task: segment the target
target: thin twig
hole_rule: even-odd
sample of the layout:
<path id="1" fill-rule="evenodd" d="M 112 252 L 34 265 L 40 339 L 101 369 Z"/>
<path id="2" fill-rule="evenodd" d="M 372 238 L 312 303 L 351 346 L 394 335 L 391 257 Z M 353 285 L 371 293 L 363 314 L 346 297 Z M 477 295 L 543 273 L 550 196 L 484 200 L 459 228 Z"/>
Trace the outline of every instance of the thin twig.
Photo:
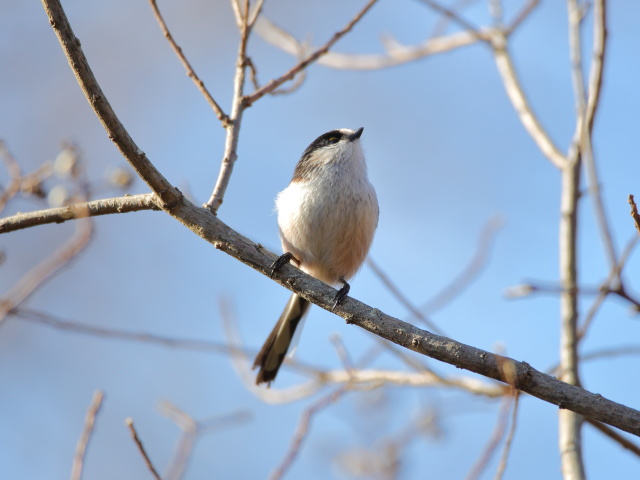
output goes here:
<path id="1" fill-rule="evenodd" d="M 280 480 L 291 466 L 301 448 L 303 442 L 308 435 L 312 419 L 318 412 L 332 404 L 342 397 L 346 391 L 346 387 L 344 386 L 335 390 L 328 395 L 320 399 L 303 412 L 297 428 L 292 439 L 289 449 L 281 463 L 269 476 L 269 480 Z"/>
<path id="2" fill-rule="evenodd" d="M 193 351 L 229 354 L 236 349 L 221 343 L 199 340 L 182 339 L 141 332 L 132 332 L 110 328 L 99 327 L 84 323 L 60 319 L 48 313 L 41 312 L 21 307 L 10 311 L 9 315 L 25 320 L 49 326 L 64 331 L 68 331 L 97 337 L 108 338 L 152 344 L 166 347 Z"/>
<path id="3" fill-rule="evenodd" d="M 153 13 L 164 36 L 169 43 L 172 49 L 185 69 L 188 75 L 209 104 L 224 127 L 226 127 L 229 119 L 227 115 L 213 97 L 205 86 L 204 83 L 197 74 L 184 54 L 181 47 L 176 43 L 165 22 L 161 14 L 157 5 L 157 0 L 149 0 Z"/>
<path id="4" fill-rule="evenodd" d="M 483 382 L 471 377 L 442 377 L 427 371 L 419 372 L 407 372 L 391 370 L 361 369 L 354 369 L 350 370 L 331 370 L 320 375 L 324 383 L 350 383 L 354 388 L 357 386 L 371 389 L 390 386 L 423 387 L 446 387 L 458 389 L 474 394 L 492 398 L 496 398 L 504 395 L 504 387 L 498 384 L 491 384 L 487 382 Z"/>
<path id="5" fill-rule="evenodd" d="M 181 429 L 182 433 L 175 447 L 173 457 L 166 471 L 165 480 L 178 480 L 183 478 L 194 449 L 195 443 L 199 436 L 210 431 L 220 429 L 225 426 L 234 425 L 249 419 L 251 415 L 247 410 L 239 410 L 232 413 L 214 417 L 200 421 L 197 421 L 192 417 L 169 401 L 161 401 L 157 407 L 160 413 L 167 418 L 172 421 Z"/>
<path id="6" fill-rule="evenodd" d="M 272 80 L 260 89 L 249 95 L 244 98 L 244 104 L 248 106 L 252 104 L 259 99 L 277 88 L 285 82 L 292 79 L 296 74 L 310 65 L 323 55 L 327 53 L 332 46 L 352 29 L 378 0 L 370 0 L 352 19 L 344 28 L 337 32 L 322 46 L 316 50 L 303 60 L 287 72 L 280 77 Z"/>
<path id="7" fill-rule="evenodd" d="M 396 298 L 403 305 L 408 309 L 415 318 L 419 320 L 434 332 L 440 335 L 445 335 L 445 333 L 413 304 L 395 284 L 376 262 L 369 256 L 367 259 L 367 264 L 379 279 Z M 411 322 L 414 319 L 410 319 Z"/>
<path id="8" fill-rule="evenodd" d="M 154 193 L 132 195 L 91 201 L 62 207 L 17 214 L 9 217 L 0 218 L 0 234 L 41 225 L 56 223 L 62 223 L 70 220 L 103 215 L 134 212 L 148 210 L 161 211 L 159 198 Z"/>
<path id="9" fill-rule="evenodd" d="M 252 28 L 261 13 L 264 4 L 264 0 L 257 0 L 257 1 L 252 10 L 250 11 L 248 19 L 248 25 Z"/>
<path id="10" fill-rule="evenodd" d="M 243 345 L 237 325 L 236 316 L 233 311 L 231 302 L 223 297 L 218 301 L 225 335 L 230 350 L 230 359 L 245 388 L 266 403 L 277 404 L 288 403 L 309 397 L 322 388 L 326 384 L 321 379 L 322 371 L 311 368 L 291 359 L 291 357 L 285 358 L 284 365 L 295 367 L 306 373 L 312 374 L 316 378 L 309 382 L 283 389 L 273 388 L 265 389 L 256 385 L 255 376 L 251 368 L 253 361 L 242 346 Z M 255 356 L 255 350 L 252 355 Z"/>
<path id="11" fill-rule="evenodd" d="M 514 437 L 517 423 L 517 416 L 519 404 L 520 392 L 517 390 L 513 389 L 513 393 L 514 399 L 513 403 L 510 428 L 506 438 L 502 453 L 494 480 L 501 480 L 505 472 L 508 458 Z"/>
<path id="12" fill-rule="evenodd" d="M 216 215 L 224 200 L 225 195 L 237 157 L 237 150 L 243 114 L 246 106 L 243 100 L 246 74 L 246 70 L 250 62 L 247 53 L 247 46 L 253 25 L 249 23 L 249 0 L 245 0 L 244 12 L 241 12 L 238 0 L 232 0 L 240 34 L 240 41 L 237 54 L 232 101 L 232 106 L 226 133 L 224 152 L 217 180 L 211 195 L 204 207 L 209 210 L 212 214 Z"/>
<path id="13" fill-rule="evenodd" d="M 614 429 L 600 422 L 594 420 L 587 417 L 585 421 L 593 426 L 597 429 L 602 433 L 606 435 L 618 443 L 624 448 L 628 450 L 638 456 L 640 456 L 640 446 L 632 442 L 628 439 L 621 435 Z"/>
<path id="14" fill-rule="evenodd" d="M 140 439 L 134 426 L 133 419 L 129 417 L 125 421 L 125 425 L 129 428 L 132 438 L 134 441 L 148 468 L 156 480 L 162 480 L 156 469 L 153 465 Z"/>
<path id="15" fill-rule="evenodd" d="M 481 455 L 472 468 L 466 478 L 468 480 L 477 480 L 487 466 L 498 447 L 501 440 L 505 434 L 507 424 L 509 417 L 509 411 L 513 402 L 513 396 L 509 395 L 505 395 L 500 406 L 497 420 L 492 434 Z"/>
<path id="16" fill-rule="evenodd" d="M 490 257 L 491 249 L 499 231 L 502 227 L 504 222 L 502 218 L 498 216 L 494 216 L 488 220 L 482 229 L 479 237 L 475 253 L 463 270 L 459 272 L 453 280 L 421 307 L 421 311 L 429 315 L 441 309 L 459 295 L 475 281 L 487 265 Z"/>
<path id="17" fill-rule="evenodd" d="M 631 208 L 630 214 L 634 221 L 635 227 L 639 234 L 640 234 L 640 214 L 638 213 L 638 209 L 636 204 L 634 200 L 634 195 L 629 194 L 628 198 L 628 202 Z"/>
<path id="18" fill-rule="evenodd" d="M 0 325 L 5 318 L 7 314 L 29 298 L 33 293 L 64 266 L 65 266 L 84 249 L 90 240 L 93 232 L 93 225 L 91 219 L 85 218 L 78 222 L 74 233 L 64 244 L 26 273 L 0 298 Z"/>
<path id="19" fill-rule="evenodd" d="M 480 30 L 465 19 L 455 11 L 444 6 L 433 0 L 419 0 L 423 3 L 453 22 L 456 23 L 470 34 L 476 35 L 478 40 L 484 41 L 488 41 L 488 37 L 483 36 Z"/>
<path id="20" fill-rule="evenodd" d="M 577 121 L 577 138 L 580 143 L 580 148 L 584 164 L 587 182 L 587 190 L 591 199 L 599 232 L 610 268 L 614 268 L 617 263 L 617 254 L 604 204 L 601 193 L 599 177 L 594 156 L 592 140 L 595 115 L 598 109 L 603 76 L 607 37 L 606 30 L 606 6 L 603 0 L 597 0 L 594 5 L 594 17 L 592 57 L 589 83 L 588 98 L 584 98 L 584 89 L 582 103 L 578 108 L 578 113 L 584 116 L 584 121 Z M 576 49 L 580 48 L 581 43 L 577 42 Z M 583 15 L 580 11 L 574 15 Z M 579 36 L 579 25 L 576 29 Z M 582 76 L 582 68 L 580 68 L 580 76 Z M 576 5 L 576 11 L 580 7 Z"/>
<path id="21" fill-rule="evenodd" d="M 491 44 L 493 48 L 495 61 L 502 79 L 507 94 L 523 125 L 540 150 L 554 166 L 561 170 L 567 162 L 566 157 L 562 154 L 540 122 L 538 118 L 534 113 L 520 81 L 507 46 L 507 36 L 505 32 L 497 30 L 493 34 Z"/>
<path id="22" fill-rule="evenodd" d="M 330 340 L 333 345 L 346 373 L 349 375 L 354 371 L 355 367 L 353 362 L 350 356 L 344 343 L 341 338 L 338 334 L 334 334 L 330 336 Z"/>
<path id="23" fill-rule="evenodd" d="M 600 288 L 600 293 L 587 312 L 578 331 L 578 338 L 581 342 L 586 334 L 594 319 L 596 314 L 609 294 L 615 294 L 625 299 L 634 305 L 635 309 L 640 309 L 640 302 L 630 297 L 625 290 L 622 279 L 622 271 L 633 250 L 640 240 L 640 236 L 634 236 L 627 244 L 619 258 L 617 263 L 611 271 L 607 280 Z"/>
<path id="24" fill-rule="evenodd" d="M 86 415 L 83 431 L 76 447 L 71 474 L 71 480 L 80 480 L 82 477 L 83 466 L 87 448 L 94 428 L 96 418 L 98 414 L 104 398 L 104 393 L 100 390 L 96 390 Z"/>
<path id="25" fill-rule="evenodd" d="M 0 159 L 5 163 L 10 179 L 9 184 L 5 189 L 0 188 L 0 213 L 4 209 L 7 203 L 15 194 L 19 192 L 21 184 L 21 170 L 19 164 L 11 154 L 3 141 L 0 140 Z M 2 231 L 0 226 L 0 232 Z"/>
<path id="26" fill-rule="evenodd" d="M 515 16 L 506 30 L 507 35 L 511 35 L 522 23 L 535 9 L 538 5 L 540 0 L 529 0 L 523 7 Z"/>
<path id="27" fill-rule="evenodd" d="M 531 0 L 517 13 L 513 21 L 507 28 L 481 28 L 474 31 L 462 31 L 443 36 L 433 36 L 416 45 L 402 45 L 398 42 L 388 37 L 383 37 L 383 45 L 388 52 L 383 54 L 348 54 L 329 51 L 317 60 L 318 64 L 337 69 L 354 70 L 377 70 L 416 61 L 429 56 L 446 52 L 492 38 L 496 30 L 500 30 L 508 36 L 533 12 L 540 0 Z M 256 23 L 256 32 L 269 43 L 296 57 L 304 45 L 290 34 L 262 16 Z"/>
<path id="28" fill-rule="evenodd" d="M 329 51 L 317 60 L 318 64 L 331 68 L 349 70 L 377 70 L 412 62 L 431 56 L 475 44 L 482 38 L 491 36 L 491 29 L 482 29 L 479 33 L 475 34 L 465 31 L 428 39 L 417 45 L 401 45 L 398 41 L 388 39 L 382 42 L 388 52 L 381 54 L 351 54 Z M 290 34 L 286 32 L 265 17 L 261 17 L 256 23 L 256 32 L 267 42 L 296 57 L 301 49 L 306 52 L 308 48 Z"/>

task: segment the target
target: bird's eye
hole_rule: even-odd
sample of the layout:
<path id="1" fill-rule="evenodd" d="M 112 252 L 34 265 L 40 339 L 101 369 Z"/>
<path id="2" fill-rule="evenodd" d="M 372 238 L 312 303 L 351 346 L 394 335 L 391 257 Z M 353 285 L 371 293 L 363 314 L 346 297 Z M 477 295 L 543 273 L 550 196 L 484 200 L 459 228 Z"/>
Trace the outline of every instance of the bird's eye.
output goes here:
<path id="1" fill-rule="evenodd" d="M 339 142 L 339 137 L 335 136 L 333 136 L 329 138 L 328 141 L 329 144 L 335 144 Z"/>

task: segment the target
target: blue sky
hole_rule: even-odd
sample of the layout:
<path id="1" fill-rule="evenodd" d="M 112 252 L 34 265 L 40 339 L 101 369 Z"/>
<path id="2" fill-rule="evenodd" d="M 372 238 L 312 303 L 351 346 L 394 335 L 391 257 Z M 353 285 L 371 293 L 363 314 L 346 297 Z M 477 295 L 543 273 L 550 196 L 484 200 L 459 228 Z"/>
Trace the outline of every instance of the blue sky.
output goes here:
<path id="1" fill-rule="evenodd" d="M 245 113 L 235 171 L 219 216 L 232 227 L 275 252 L 280 251 L 272 200 L 287 184 L 300 153 L 318 135 L 333 128 L 365 128 L 362 140 L 381 209 L 380 223 L 370 255 L 416 305 L 424 304 L 452 280 L 472 259 L 483 225 L 497 215 L 503 222 L 482 275 L 453 302 L 431 317 L 451 338 L 491 351 L 499 349 L 542 370 L 557 362 L 559 345 L 559 301 L 553 294 L 508 301 L 504 289 L 525 281 L 558 282 L 559 175 L 526 134 L 506 96 L 488 47 L 477 45 L 391 69 L 365 72 L 339 71 L 313 65 L 302 88 L 292 95 L 263 98 Z M 146 447 L 162 472 L 178 437 L 178 428 L 156 412 L 155 403 L 165 398 L 200 420 L 246 410 L 251 418 L 201 437 L 185 478 L 264 478 L 282 461 L 302 413 L 318 396 L 285 405 L 267 405 L 245 388 L 226 356 L 80 335 L 11 318 L 0 331 L 0 468 L 5 478 L 66 478 L 93 390 L 103 388 L 107 395 L 87 457 L 86 478 L 149 478 L 123 422 L 133 416 Z M 97 218 L 95 238 L 84 253 L 29 300 L 28 307 L 94 326 L 224 343 L 219 299 L 229 300 L 246 348 L 259 349 L 289 296 L 287 290 L 218 251 L 160 212 L 146 212 Z M 131 135 L 165 176 L 199 203 L 207 201 L 216 179 L 224 143 L 224 131 L 167 46 L 145 2 L 67 2 L 63 3 L 100 84 Z M 337 460 L 339 452 L 377 448 L 427 411 L 436 414 L 442 435 L 417 438 L 403 454 L 399 478 L 462 478 L 469 472 L 493 430 L 500 402 L 450 390 L 388 388 L 372 392 L 350 393 L 319 414 L 287 478 L 345 478 Z M 62 141 L 73 141 L 81 151 L 90 179 L 99 184 L 108 168 L 125 165 L 78 88 L 39 4 L 0 1 L 0 136 L 27 172 L 57 155 Z M 635 233 L 628 214 L 627 194 L 640 194 L 636 140 L 639 125 L 637 4 L 610 1 L 609 41 L 601 107 L 596 120 L 594 146 L 604 198 L 618 252 Z M 563 152 L 570 143 L 574 121 L 564 2 L 544 2 L 512 38 L 511 52 L 535 111 Z M 179 3 L 159 2 L 170 28 L 215 98 L 227 109 L 231 96 L 237 37 L 228 2 L 191 0 Z M 506 479 L 560 478 L 557 442 L 557 408 L 523 396 Z M 336 52 L 380 53 L 379 34 L 390 33 L 403 44 L 418 43 L 430 35 L 438 20 L 420 1 L 380 1 L 348 37 L 336 44 Z M 346 23 L 362 1 L 293 2 L 267 1 L 265 15 L 298 36 L 318 45 Z M 319 368 L 341 368 L 329 336 L 337 333 L 354 359 L 377 343 L 371 335 L 318 308 L 311 309 L 296 358 Z M 0 267 L 2 292 L 73 232 L 72 223 L 16 232 L 0 238 L 7 260 Z M 581 373 L 585 388 L 637 408 L 634 374 L 639 359 L 628 356 L 586 362 Z M 625 303 L 612 299 L 601 309 L 582 347 L 582 352 L 637 343 L 640 327 Z M 623 478 L 638 468 L 638 459 L 585 425 L 585 464 L 592 478 Z M 588 196 L 581 200 L 579 270 L 583 286 L 598 286 L 609 272 Z M 403 320 L 410 316 L 366 265 L 352 283 L 351 296 Z M 294 60 L 254 36 L 248 48 L 264 83 L 292 66 Z M 478 1 L 463 12 L 479 26 L 488 20 L 486 4 Z M 306 380 L 292 369 L 284 369 L 273 388 L 283 388 Z M 632 292 L 640 267 L 637 253 L 624 269 Z M 387 353 L 373 364 L 379 368 L 406 368 Z M 11 212 L 45 208 L 34 201 L 13 203 Z M 454 375 L 470 374 L 429 361 L 437 372 Z M 581 298 L 581 312 L 587 311 L 594 297 Z M 140 180 L 127 193 L 147 192 Z M 482 478 L 493 478 L 495 457 Z M 106 189 L 95 196 L 119 195 Z"/>

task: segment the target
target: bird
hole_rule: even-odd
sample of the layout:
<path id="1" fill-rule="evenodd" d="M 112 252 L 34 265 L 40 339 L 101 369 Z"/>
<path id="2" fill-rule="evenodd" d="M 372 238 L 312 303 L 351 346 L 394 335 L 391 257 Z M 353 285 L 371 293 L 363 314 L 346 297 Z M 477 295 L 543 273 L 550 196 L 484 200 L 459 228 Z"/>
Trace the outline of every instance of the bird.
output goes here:
<path id="1" fill-rule="evenodd" d="M 366 161 L 360 141 L 364 128 L 356 130 L 341 128 L 327 132 L 317 138 L 306 148 L 296 166 L 290 184 L 275 197 L 279 231 L 283 253 L 271 266 L 271 276 L 285 264 L 291 261 L 303 271 L 332 286 L 343 284 L 334 297 L 334 309 L 347 295 L 351 287 L 347 281 L 357 273 L 368 254 L 379 220 L 379 207 L 376 192 L 368 178 Z M 259 367 L 256 384 L 266 383 L 268 388 L 274 380 L 294 338 L 294 333 L 309 310 L 310 302 L 296 294 L 292 294 L 282 314 L 255 359 L 253 368 Z"/>

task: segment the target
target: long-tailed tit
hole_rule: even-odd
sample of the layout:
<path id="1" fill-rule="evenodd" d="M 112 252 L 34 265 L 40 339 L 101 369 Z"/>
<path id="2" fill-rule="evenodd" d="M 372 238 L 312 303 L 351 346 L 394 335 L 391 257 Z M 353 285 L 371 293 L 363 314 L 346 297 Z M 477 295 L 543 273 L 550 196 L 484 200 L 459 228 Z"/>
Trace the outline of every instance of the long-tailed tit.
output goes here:
<path id="1" fill-rule="evenodd" d="M 355 130 L 346 129 L 333 130 L 320 136 L 307 147 L 297 165 L 289 186 L 277 195 L 276 205 L 280 235 L 284 253 L 272 266 L 273 272 L 291 260 L 303 271 L 331 285 L 343 284 L 335 297 L 334 307 L 348 295 L 350 287 L 346 280 L 350 278 L 359 270 L 369 250 L 378 221 L 379 211 L 376 193 L 368 179 L 365 159 L 359 140 L 364 129 Z M 297 295 L 293 294 L 254 362 L 254 367 L 260 367 L 256 383 L 269 383 L 274 380 L 291 344 L 294 332 L 309 309 L 310 302 Z"/>

